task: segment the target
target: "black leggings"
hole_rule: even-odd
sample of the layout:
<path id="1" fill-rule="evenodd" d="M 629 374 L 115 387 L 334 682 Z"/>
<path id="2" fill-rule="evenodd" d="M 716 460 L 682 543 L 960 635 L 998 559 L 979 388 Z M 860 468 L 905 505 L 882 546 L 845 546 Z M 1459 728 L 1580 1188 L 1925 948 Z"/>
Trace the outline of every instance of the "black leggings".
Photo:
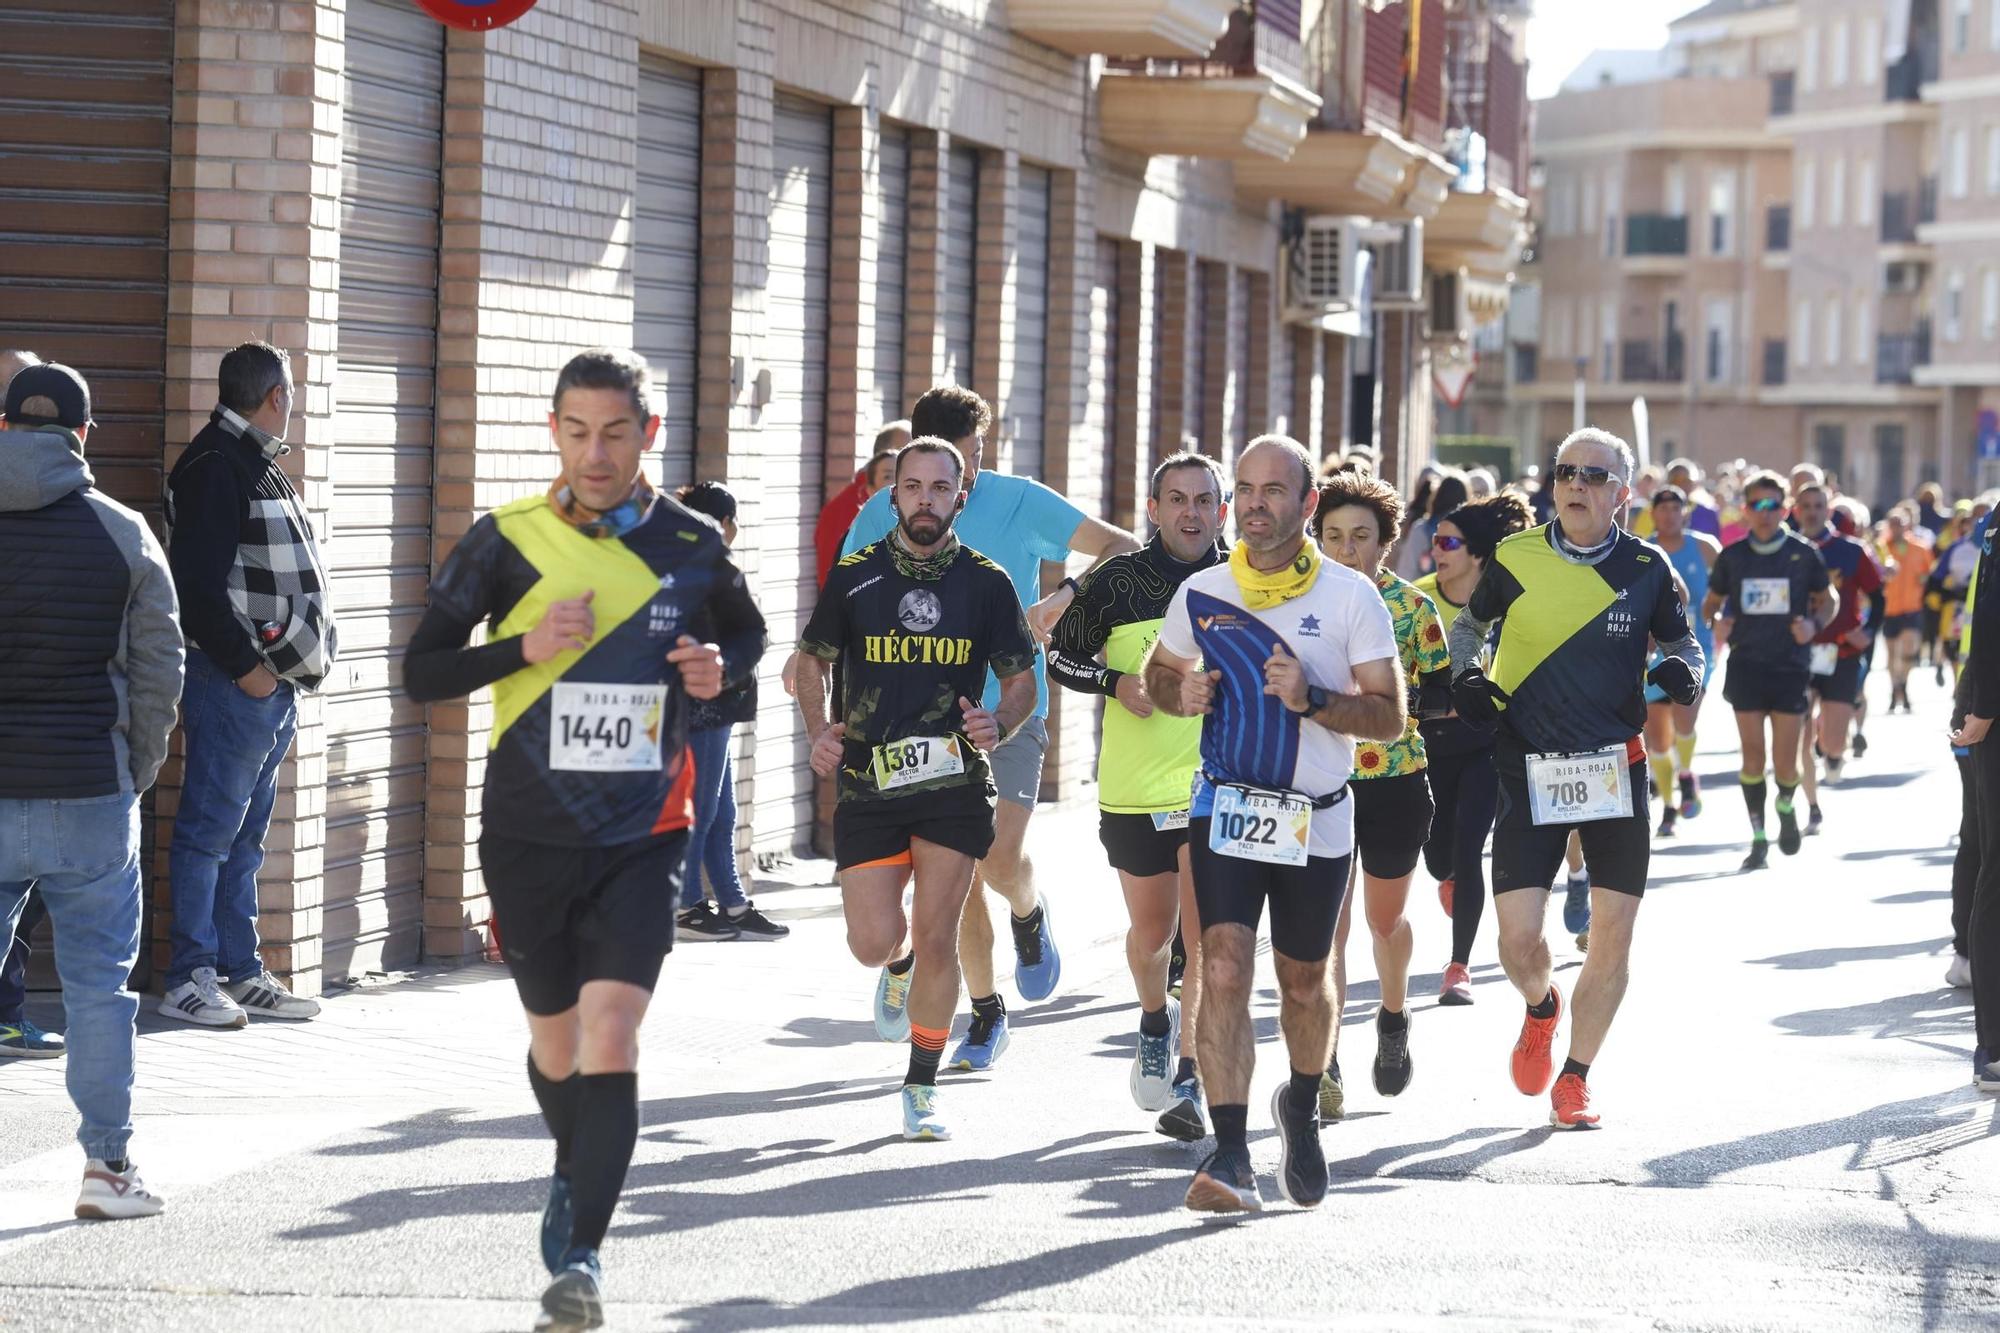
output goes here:
<path id="1" fill-rule="evenodd" d="M 1972 909 L 1981 863 L 1979 808 L 1973 762 L 1969 755 L 1956 754 L 1955 759 L 1961 783 L 1962 803 L 1959 843 L 1953 862 L 1951 919 L 1954 953 L 1969 958 L 1971 951 L 1969 940 Z"/>
<path id="2" fill-rule="evenodd" d="M 1425 865 L 1435 879 L 1454 879 L 1452 927 L 1453 936 L 1452 961 L 1469 966 L 1471 948 L 1483 916 L 1487 892 L 1483 860 L 1484 848 L 1495 819 L 1498 792 L 1492 747 L 1469 752 L 1428 755 L 1428 766 L 1435 808 L 1430 837 L 1424 848 Z"/>

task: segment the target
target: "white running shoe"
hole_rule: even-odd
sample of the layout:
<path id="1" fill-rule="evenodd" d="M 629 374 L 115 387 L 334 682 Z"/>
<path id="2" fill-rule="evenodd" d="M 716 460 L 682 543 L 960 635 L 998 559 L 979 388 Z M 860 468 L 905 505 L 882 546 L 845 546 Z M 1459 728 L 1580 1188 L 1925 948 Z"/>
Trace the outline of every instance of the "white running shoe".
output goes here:
<path id="1" fill-rule="evenodd" d="M 1969 957 L 1962 954 L 1955 954 L 1945 973 L 1946 985 L 1956 988 L 1970 988 L 1972 984 L 1972 973 Z"/>
<path id="2" fill-rule="evenodd" d="M 243 1008 L 219 986 L 214 968 L 196 968 L 188 981 L 165 992 L 157 1008 L 163 1015 L 198 1025 L 220 1028 L 238 1029 L 247 1026 L 248 1017 Z"/>
<path id="3" fill-rule="evenodd" d="M 93 1220 L 118 1220 L 156 1215 L 164 1210 L 166 1201 L 148 1190 L 138 1173 L 136 1166 L 128 1161 L 126 1171 L 113 1172 L 104 1160 L 92 1158 L 87 1163 L 82 1186 L 75 1208 L 75 1217 Z"/>
<path id="4" fill-rule="evenodd" d="M 1156 1037 L 1147 1036 L 1142 1030 L 1139 1034 L 1129 1077 L 1130 1090 L 1136 1105 L 1142 1110 L 1157 1113 L 1166 1110 L 1174 1100 L 1174 1078 L 1180 1053 L 1181 1008 L 1179 1001 L 1169 997 L 1166 1008 L 1168 1031 Z"/>
<path id="5" fill-rule="evenodd" d="M 318 1001 L 293 995 L 261 964 L 258 975 L 244 981 L 232 983 L 225 989 L 246 1014 L 300 1020 L 314 1018 L 322 1009 Z"/>

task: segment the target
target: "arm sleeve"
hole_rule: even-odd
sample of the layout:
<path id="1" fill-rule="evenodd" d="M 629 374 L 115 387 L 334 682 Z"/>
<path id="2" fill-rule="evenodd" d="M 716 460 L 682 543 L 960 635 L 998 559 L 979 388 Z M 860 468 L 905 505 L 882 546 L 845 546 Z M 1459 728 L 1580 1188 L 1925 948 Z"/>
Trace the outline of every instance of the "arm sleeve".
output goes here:
<path id="1" fill-rule="evenodd" d="M 886 490 L 877 492 L 864 503 L 848 528 L 840 549 L 841 557 L 851 555 L 868 545 L 887 536 L 893 526 L 889 502 L 889 494 Z"/>
<path id="2" fill-rule="evenodd" d="M 1489 562 L 1466 605 L 1455 619 L 1448 637 L 1452 673 L 1455 678 L 1479 664 L 1494 623 L 1502 617 L 1519 593 L 1519 584 L 1500 562 L 1496 554 Z"/>
<path id="3" fill-rule="evenodd" d="M 1175 591 L 1165 614 L 1157 641 L 1159 647 L 1179 658 L 1197 660 L 1202 656 L 1196 641 L 1188 609 L 1190 581 L 1184 580 Z"/>
<path id="4" fill-rule="evenodd" d="M 1691 627 L 1680 581 L 1667 565 L 1648 630 L 1662 655 L 1679 658 L 1688 665 L 1697 681 L 1701 681 L 1706 665 L 1705 655 Z"/>
<path id="5" fill-rule="evenodd" d="M 522 635 L 509 636 L 470 648 L 465 647 L 477 625 L 495 610 L 494 571 L 504 543 L 490 517 L 480 519 L 449 556 L 432 584 L 427 609 L 406 649 L 404 661 L 404 691 L 416 702 L 429 702 L 466 696 L 523 668 Z"/>
<path id="6" fill-rule="evenodd" d="M 716 643 L 722 654 L 725 689 L 739 687 L 752 678 L 767 646 L 768 638 L 766 622 L 748 590 L 746 579 L 726 556 L 720 560 L 721 576 L 709 598 L 707 607 L 716 635 Z"/>
<path id="7" fill-rule="evenodd" d="M 263 662 L 249 633 L 237 616 L 227 588 L 248 506 L 237 473 L 225 458 L 212 455 L 197 459 L 182 471 L 172 486 L 173 526 L 169 562 L 180 606 L 182 623 L 188 639 L 233 679 L 245 675 Z"/>
<path id="8" fill-rule="evenodd" d="M 1088 515 L 1059 493 L 1037 481 L 1028 480 L 1019 513 L 1025 540 L 1042 560 L 1065 561 L 1071 552 L 1070 540 Z"/>
<path id="9" fill-rule="evenodd" d="M 172 575 L 163 552 L 147 527 L 140 521 L 141 551 L 134 563 L 134 577 L 126 614 L 126 663 L 129 718 L 127 732 L 130 768 L 135 793 L 142 793 L 153 785 L 167 753 L 183 686 L 184 644 L 177 616 L 177 602 Z"/>
<path id="10" fill-rule="evenodd" d="M 1086 575 L 1077 594 L 1051 632 L 1047 665 L 1050 676 L 1063 686 L 1079 693 L 1112 695 L 1123 674 L 1095 660 L 1108 639 L 1108 613 L 1111 609 L 1099 571 Z"/>

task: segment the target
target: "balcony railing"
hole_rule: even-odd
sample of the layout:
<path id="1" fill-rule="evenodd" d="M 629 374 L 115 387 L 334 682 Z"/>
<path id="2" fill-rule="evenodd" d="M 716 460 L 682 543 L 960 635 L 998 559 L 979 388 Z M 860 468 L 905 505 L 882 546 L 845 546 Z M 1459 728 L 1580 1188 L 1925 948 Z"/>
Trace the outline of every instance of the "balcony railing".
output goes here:
<path id="1" fill-rule="evenodd" d="M 1913 382 L 1915 368 L 1931 363 L 1931 330 L 1928 323 L 1920 323 L 1912 333 L 1880 333 L 1877 338 L 1876 383 L 1881 384 L 1909 384 Z"/>
<path id="2" fill-rule="evenodd" d="M 1791 230 L 1791 209 L 1789 204 L 1776 204 L 1767 209 L 1765 249 L 1771 252 L 1785 252 L 1790 250 Z"/>
<path id="3" fill-rule="evenodd" d="M 1276 72 L 1296 81 L 1305 78 L 1303 49 L 1300 38 L 1300 0 L 1247 0 L 1230 15 L 1226 30 L 1206 58 L 1113 58 L 1106 61 L 1107 68 L 1158 77 L 1237 78 Z"/>
<path id="4" fill-rule="evenodd" d="M 1629 256 L 1659 255 L 1664 256 L 1685 256 L 1688 252 L 1688 224 L 1685 215 L 1635 214 L 1627 217 L 1625 253 Z"/>
<path id="5" fill-rule="evenodd" d="M 1787 352 L 1788 345 L 1786 339 L 1765 339 L 1763 345 L 1762 383 L 1766 386 L 1780 386 L 1786 382 Z"/>
<path id="6" fill-rule="evenodd" d="M 1679 382 L 1685 379 L 1684 354 L 1684 337 L 1679 334 L 1671 334 L 1659 342 L 1644 340 L 1624 342 L 1621 349 L 1620 379 L 1627 382 Z"/>
<path id="7" fill-rule="evenodd" d="M 1886 243 L 1912 243 L 1917 241 L 1917 227 L 1936 221 L 1938 197 L 1938 179 L 1933 175 L 1923 178 L 1916 190 L 1890 192 L 1883 194 L 1880 221 L 1881 240 Z"/>
<path id="8" fill-rule="evenodd" d="M 1936 80 L 1939 73 L 1939 39 L 1935 31 L 1916 34 L 1904 55 L 1886 68 L 1884 84 L 1885 101 L 1919 101 L 1923 84 Z"/>
<path id="9" fill-rule="evenodd" d="M 1795 106 L 1795 74 L 1789 70 L 1770 75 L 1770 95 L 1769 114 L 1773 117 L 1787 116 L 1793 113 Z"/>

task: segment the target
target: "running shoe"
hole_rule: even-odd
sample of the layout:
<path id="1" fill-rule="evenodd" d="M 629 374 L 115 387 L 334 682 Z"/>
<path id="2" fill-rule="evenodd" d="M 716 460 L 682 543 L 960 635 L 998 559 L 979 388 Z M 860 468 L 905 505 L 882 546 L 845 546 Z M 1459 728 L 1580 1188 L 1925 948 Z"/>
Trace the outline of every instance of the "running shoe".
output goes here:
<path id="1" fill-rule="evenodd" d="M 1587 871 L 1583 874 L 1570 876 L 1567 881 L 1563 917 L 1565 929 L 1573 934 L 1588 930 L 1590 923 L 1590 886 Z"/>
<path id="2" fill-rule="evenodd" d="M 943 1141 L 951 1138 L 951 1132 L 938 1113 L 938 1091 L 934 1085 L 905 1085 L 901 1090 L 901 1101 L 903 1125 L 902 1134 L 904 1139 L 912 1141 Z"/>
<path id="3" fill-rule="evenodd" d="M 1938 687 L 1942 688 L 1945 684 L 1945 670 L 1942 663 L 1936 663 L 1934 666 L 1934 684 Z"/>
<path id="4" fill-rule="evenodd" d="M 1680 800 L 1680 813 L 1682 817 L 1690 819 L 1698 817 L 1702 810 L 1699 779 L 1693 772 L 1680 774 L 1678 781 Z"/>
<path id="5" fill-rule="evenodd" d="M 1438 889 L 1439 899 L 1445 915 L 1450 918 L 1453 914 L 1455 895 L 1455 878 L 1447 878 L 1439 882 Z"/>
<path id="6" fill-rule="evenodd" d="M 1523 1095 L 1536 1096 L 1548 1090 L 1553 1075 L 1552 1042 L 1563 1011 L 1563 996 L 1559 988 L 1552 985 L 1550 992 L 1555 1001 L 1555 1012 L 1548 1018 L 1537 1018 L 1530 1012 L 1525 1014 L 1522 1030 L 1511 1054 L 1511 1076 L 1516 1087 Z"/>
<path id="7" fill-rule="evenodd" d="M 913 967 L 898 976 L 885 966 L 881 971 L 874 1000 L 874 1025 L 879 1037 L 886 1042 L 901 1043 L 909 1040 L 910 1020 L 907 1011 L 907 999 L 914 972 Z"/>
<path id="8" fill-rule="evenodd" d="M 566 1254 L 561 1268 L 542 1296 L 543 1312 L 536 1324 L 537 1333 L 574 1333 L 602 1327 L 604 1323 L 601 1266 L 596 1250 L 579 1250 Z"/>
<path id="9" fill-rule="evenodd" d="M 1052 936 L 1051 915 L 1046 897 L 1039 899 L 1040 918 L 1038 927 L 1032 931 L 1014 930 L 1014 940 L 1017 962 L 1015 973 L 1015 984 L 1022 998 L 1033 1003 L 1046 999 L 1056 990 L 1061 975 L 1061 957 Z"/>
<path id="10" fill-rule="evenodd" d="M 1183 938 L 1177 929 L 1170 953 L 1168 975 L 1168 992 L 1176 1000 L 1181 999 L 1182 985 L 1185 971 L 1186 957 Z"/>
<path id="11" fill-rule="evenodd" d="M 1796 808 L 1789 810 L 1781 810 L 1777 812 L 1780 825 L 1778 843 L 1781 852 L 1788 856 L 1795 855 L 1802 847 L 1802 832 L 1798 821 Z"/>
<path id="12" fill-rule="evenodd" d="M 1601 1118 L 1591 1110 L 1589 1092 L 1585 1079 L 1574 1073 L 1563 1073 L 1552 1089 L 1552 1106 L 1550 1124 L 1558 1130 L 1597 1129 Z"/>
<path id="13" fill-rule="evenodd" d="M 545 1267 L 552 1277 L 562 1273 L 564 1257 L 570 1249 L 573 1218 L 573 1197 L 571 1181 L 558 1170 L 551 1175 L 549 1191 L 541 1221 L 540 1244 Z"/>
<path id="14" fill-rule="evenodd" d="M 88 1220 L 118 1220 L 157 1215 L 165 1209 L 165 1201 L 149 1191 L 139 1176 L 136 1165 L 128 1161 L 124 1171 L 115 1173 L 103 1159 L 93 1158 L 87 1161 L 81 1189 L 74 1209 L 75 1217 Z"/>
<path id="15" fill-rule="evenodd" d="M 1439 1002 L 1440 1006 L 1468 1006 L 1475 1002 L 1471 991 L 1469 970 L 1464 963 L 1450 962 L 1444 972 L 1440 987 Z"/>
<path id="16" fill-rule="evenodd" d="M 1576 934 L 1574 938 L 1575 946 L 1580 953 L 1587 953 L 1589 948 L 1590 933 L 1587 929 Z"/>
<path id="17" fill-rule="evenodd" d="M 1955 954 L 1945 973 L 1945 980 L 1947 985 L 1954 988 L 1970 988 L 1972 984 L 1971 964 L 1968 956 L 1961 954 Z"/>
<path id="18" fill-rule="evenodd" d="M 1853 736 L 1853 754 L 1856 759 L 1865 758 L 1868 746 L 1865 734 L 1857 729 Z M 1908 706 L 1906 701 L 1904 710 L 1908 712 Z"/>
<path id="19" fill-rule="evenodd" d="M 1166 1011 L 1168 1031 L 1157 1036 L 1149 1036 L 1142 1029 L 1139 1033 L 1129 1079 L 1130 1090 L 1138 1109 L 1150 1112 L 1161 1112 L 1168 1108 L 1174 1094 L 1173 1074 L 1179 1057 L 1181 1016 L 1179 1001 L 1169 998 Z"/>
<path id="20" fill-rule="evenodd" d="M 1199 1212 L 1227 1213 L 1262 1210 L 1262 1202 L 1247 1148 L 1235 1147 L 1213 1151 L 1197 1170 L 1183 1202 L 1189 1210 Z"/>
<path id="21" fill-rule="evenodd" d="M 772 920 L 755 907 L 754 901 L 746 901 L 743 912 L 734 914 L 725 911 L 722 918 L 737 931 L 738 938 L 757 941 L 777 940 L 788 937 L 791 932 L 790 927 Z"/>
<path id="22" fill-rule="evenodd" d="M 1205 1119 L 1205 1104 L 1198 1078 L 1190 1078 L 1174 1084 L 1171 1102 L 1156 1122 L 1156 1132 L 1182 1142 L 1197 1142 L 1206 1137 L 1208 1131 Z"/>
<path id="23" fill-rule="evenodd" d="M 1327 1123 L 1344 1119 L 1344 1086 L 1338 1070 L 1330 1069 L 1322 1074 L 1319 1090 L 1318 1106 L 1321 1123 Z"/>
<path id="24" fill-rule="evenodd" d="M 1821 833 L 1823 824 L 1823 816 L 1821 808 L 1815 805 L 1810 805 L 1808 812 L 1808 819 L 1803 831 L 1803 837 L 1817 836 Z"/>
<path id="25" fill-rule="evenodd" d="M 166 1016 L 202 1026 L 239 1029 L 247 1025 L 248 1017 L 243 1008 L 219 985 L 214 968 L 195 968 L 188 981 L 167 991 L 158 1004 L 158 1012 Z"/>
<path id="26" fill-rule="evenodd" d="M 991 1068 L 1005 1052 L 1010 1040 L 1007 1014 L 1004 1008 L 999 1011 L 997 1019 L 990 1019 L 975 1010 L 966 1034 L 948 1060 L 947 1067 L 963 1071 L 982 1072 Z"/>
<path id="27" fill-rule="evenodd" d="M 1409 1041 L 1411 1017 L 1406 1008 L 1404 1015 L 1405 1024 L 1400 1031 L 1389 1031 L 1382 1023 L 1386 1011 L 1379 1010 L 1376 1023 L 1378 1047 L 1372 1068 L 1373 1083 L 1377 1093 L 1388 1098 L 1400 1095 L 1408 1086 L 1413 1076 L 1413 1061 L 1409 1051 Z"/>
<path id="28" fill-rule="evenodd" d="M 1759 838 L 1754 840 L 1750 851 L 1739 867 L 1739 873 L 1767 868 L 1769 845 L 1767 839 Z"/>
<path id="29" fill-rule="evenodd" d="M 1981 1092 L 2000 1093 L 2000 1060 L 1989 1059 L 1981 1049 L 1975 1048 L 1973 1057 L 1974 1069 L 1973 1083 Z"/>
<path id="30" fill-rule="evenodd" d="M 1824 785 L 1836 785 L 1841 781 L 1844 771 L 1845 760 L 1840 758 L 1832 758 L 1824 760 L 1822 772 Z"/>
<path id="31" fill-rule="evenodd" d="M 1283 1196 L 1298 1208 L 1314 1208 L 1322 1202 L 1327 1192 L 1329 1174 L 1320 1139 L 1316 1107 L 1295 1108 L 1288 1083 L 1281 1083 L 1273 1090 L 1272 1115 L 1279 1134 L 1281 1149 L 1278 1180 Z"/>
<path id="32" fill-rule="evenodd" d="M 705 900 L 695 906 L 679 913 L 676 919 L 676 937 L 692 942 L 703 941 L 732 941 L 738 939 L 741 932 L 736 925 L 715 909 L 712 904 Z"/>
<path id="33" fill-rule="evenodd" d="M 322 1006 L 315 1000 L 295 996 L 260 963 L 257 975 L 244 980 L 230 983 L 225 989 L 246 1015 L 302 1020 L 317 1016 Z"/>
<path id="34" fill-rule="evenodd" d="M 50 1059 L 62 1056 L 66 1050 L 65 1039 L 60 1035 L 43 1031 L 31 1022 L 24 1019 L 19 1022 L 10 1024 L 0 1024 L 0 1058 Z"/>
<path id="35" fill-rule="evenodd" d="M 1662 815 L 1655 836 L 1663 838 L 1674 837 L 1676 833 L 1676 823 L 1678 811 L 1672 804 L 1663 805 Z"/>

